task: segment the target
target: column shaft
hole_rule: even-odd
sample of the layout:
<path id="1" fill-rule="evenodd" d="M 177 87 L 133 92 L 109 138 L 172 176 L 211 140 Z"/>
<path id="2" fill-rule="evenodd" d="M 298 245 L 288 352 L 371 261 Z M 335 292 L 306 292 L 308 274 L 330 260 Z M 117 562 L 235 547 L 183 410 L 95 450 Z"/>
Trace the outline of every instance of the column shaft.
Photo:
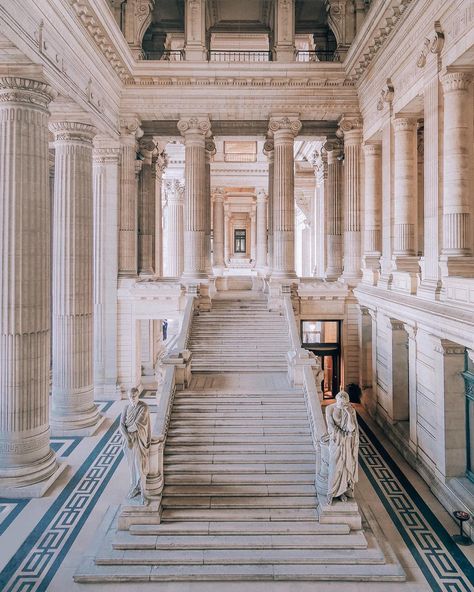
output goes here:
<path id="1" fill-rule="evenodd" d="M 294 254 L 294 237 L 295 219 L 294 196 L 294 138 L 302 127 L 299 120 L 291 118 L 274 119 L 273 117 L 270 121 L 270 130 L 273 134 L 274 144 L 274 175 L 273 200 L 273 266 L 272 275 L 277 278 L 296 278 Z"/>
<path id="2" fill-rule="evenodd" d="M 210 130 L 210 121 L 205 118 L 192 118 L 188 120 L 180 120 L 177 127 L 185 138 L 185 204 L 184 239 L 185 245 L 183 279 L 203 279 L 208 277 L 207 270 L 206 217 L 206 187 L 205 138 Z"/>
<path id="3" fill-rule="evenodd" d="M 55 432 L 61 434 L 72 430 L 87 434 L 96 429 L 100 416 L 94 403 L 93 372 L 93 230 L 92 157 L 92 139 L 95 131 L 92 126 L 75 122 L 62 122 L 51 125 L 55 138 L 55 172 L 53 250 L 53 350 L 52 426 Z"/>
<path id="4" fill-rule="evenodd" d="M 173 277 L 180 277 L 183 271 L 184 251 L 184 231 L 183 227 L 184 205 L 184 184 L 177 179 L 166 181 L 166 190 L 168 214 L 167 223 L 167 259 L 165 263 L 165 268 L 166 276 Z"/>
<path id="5" fill-rule="evenodd" d="M 56 457 L 50 447 L 49 413 L 50 323 L 51 301 L 50 229 L 51 213 L 48 177 L 48 105 L 53 96 L 50 86 L 37 81 L 10 77 L 0 77 L 0 261 L 0 390 L 0 468 L 1 494 L 13 493 L 14 488 L 27 486 L 49 479 L 57 469 Z"/>
<path id="6" fill-rule="evenodd" d="M 274 199 L 273 195 L 274 183 L 274 145 L 273 141 L 269 140 L 265 143 L 264 152 L 267 157 L 268 165 L 268 233 L 268 260 L 267 262 L 270 273 L 273 267 L 273 221 Z"/>
<path id="7" fill-rule="evenodd" d="M 224 259 L 224 193 L 222 189 L 219 189 L 214 192 L 213 208 L 213 233 L 214 237 L 213 246 L 213 264 L 216 269 L 222 272 L 225 264 Z"/>
<path id="8" fill-rule="evenodd" d="M 263 272 L 267 265 L 267 196 L 264 190 L 260 190 L 257 195 L 256 215 L 257 219 L 257 244 L 256 267 Z"/>
<path id="9" fill-rule="evenodd" d="M 449 72 L 442 77 L 444 96 L 444 111 L 443 188 L 443 234 L 442 253 L 445 257 L 452 258 L 470 257 L 472 252 L 472 165 L 473 124 L 472 119 L 472 96 L 469 90 L 472 76 L 463 72 Z"/>
<path id="10" fill-rule="evenodd" d="M 342 167 L 342 163 L 339 159 L 340 153 L 340 149 L 338 145 L 332 145 L 326 144 L 327 155 L 327 198 L 326 202 L 327 208 L 327 236 L 326 251 L 327 257 L 326 274 L 326 278 L 330 280 L 338 279 L 342 271 Z"/>
<path id="11" fill-rule="evenodd" d="M 151 158 L 147 158 L 143 163 L 139 177 L 138 192 L 139 201 L 138 204 L 138 273 L 145 275 L 153 275 L 154 271 L 155 229 L 155 179 L 152 173 L 152 165 Z"/>
<path id="12" fill-rule="evenodd" d="M 376 283 L 380 266 L 381 246 L 381 205 L 382 197 L 381 144 L 366 144 L 364 147 L 365 161 L 365 189 L 364 212 L 364 278 L 371 283 Z"/>
<path id="13" fill-rule="evenodd" d="M 163 151 L 157 155 L 153 155 L 151 171 L 152 177 L 151 184 L 154 197 L 154 217 L 153 214 L 155 233 L 154 265 L 155 277 L 162 277 L 164 264 L 163 259 L 163 215 L 162 202 L 163 180 L 163 174 L 166 168 L 168 161 L 166 153 Z"/>

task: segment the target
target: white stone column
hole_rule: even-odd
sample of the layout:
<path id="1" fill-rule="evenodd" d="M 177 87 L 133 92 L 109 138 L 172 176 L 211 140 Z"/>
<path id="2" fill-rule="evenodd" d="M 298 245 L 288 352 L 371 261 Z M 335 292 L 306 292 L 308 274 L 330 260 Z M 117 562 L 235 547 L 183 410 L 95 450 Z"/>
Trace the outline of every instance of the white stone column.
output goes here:
<path id="1" fill-rule="evenodd" d="M 380 143 L 368 143 L 364 145 L 365 163 L 365 195 L 364 204 L 363 279 L 364 283 L 376 285 L 379 277 L 381 250 L 381 216 L 382 194 L 382 151 Z"/>
<path id="2" fill-rule="evenodd" d="M 183 271 L 184 255 L 184 183 L 176 178 L 165 182 L 165 189 L 167 200 L 168 215 L 167 222 L 167 258 L 164 263 L 165 273 L 166 277 L 180 277 Z"/>
<path id="3" fill-rule="evenodd" d="M 225 222 L 224 215 L 224 198 L 225 194 L 223 188 L 216 188 L 213 193 L 213 234 L 214 238 L 213 243 L 213 260 L 214 272 L 217 274 L 222 274 L 225 265 L 224 260 L 224 226 Z"/>
<path id="4" fill-rule="evenodd" d="M 253 205 L 250 215 L 250 235 L 251 239 L 250 246 L 250 257 L 254 264 L 256 263 L 257 241 L 257 230 L 256 209 Z"/>
<path id="5" fill-rule="evenodd" d="M 205 228 L 206 262 L 206 271 L 210 276 L 212 273 L 212 256 L 211 249 L 212 251 L 211 238 L 212 219 L 211 198 L 211 167 L 210 165 L 212 157 L 216 154 L 216 149 L 214 141 L 210 138 L 208 138 L 205 145 L 206 149 L 205 156 L 205 197 L 204 201 L 205 211 Z"/>
<path id="6" fill-rule="evenodd" d="M 136 119 L 122 122 L 120 142 L 122 147 L 121 162 L 119 217 L 119 275 L 125 277 L 133 277 L 137 275 L 138 262 L 137 211 L 137 188 L 135 167 L 137 147 L 137 139 L 143 134 L 139 126 L 140 122 Z"/>
<path id="7" fill-rule="evenodd" d="M 394 164 L 395 168 L 394 179 L 394 202 L 393 206 L 394 224 L 393 228 L 394 238 L 393 263 L 393 287 L 411 293 L 416 291 L 416 276 L 419 268 L 415 248 L 415 234 L 417 226 L 417 179 L 416 175 L 417 163 L 416 149 L 417 143 L 417 135 L 416 118 L 401 116 L 393 119 L 394 137 Z"/>
<path id="8" fill-rule="evenodd" d="M 183 280 L 192 280 L 207 279 L 208 275 L 206 270 L 207 260 L 206 227 L 206 180 L 205 145 L 206 137 L 210 132 L 210 120 L 206 117 L 190 117 L 192 118 L 179 120 L 178 128 L 185 139 L 185 205 L 184 242 L 185 246 Z"/>
<path id="9" fill-rule="evenodd" d="M 293 62 L 295 59 L 295 4 L 294 0 L 275 0 L 274 30 L 273 34 L 274 40 L 274 60 L 281 62 Z"/>
<path id="10" fill-rule="evenodd" d="M 314 247 L 314 259 L 313 275 L 320 278 L 325 277 L 326 259 L 326 218 L 327 174 L 328 170 L 327 165 L 327 152 L 323 147 L 319 156 L 316 162 L 314 171 L 316 179 L 314 213 L 313 225 L 314 227 L 313 233 Z"/>
<path id="11" fill-rule="evenodd" d="M 185 0 L 185 44 L 184 46 L 186 61 L 207 61 L 206 40 L 206 0 Z"/>
<path id="12" fill-rule="evenodd" d="M 89 435 L 95 432 L 102 419 L 94 402 L 93 371 L 93 195 L 92 172 L 92 140 L 96 130 L 91 126 L 83 123 L 66 121 L 51 124 L 50 128 L 55 138 L 55 174 L 53 242 L 53 337 L 52 341 L 53 371 L 51 426 L 55 434 L 66 434 L 71 433 Z"/>
<path id="13" fill-rule="evenodd" d="M 326 142 L 325 147 L 327 154 L 327 196 L 326 200 L 327 212 L 326 259 L 326 279 L 330 280 L 334 280 L 338 279 L 342 271 L 342 161 L 340 160 L 341 152 L 339 143 L 333 142 Z"/>
<path id="14" fill-rule="evenodd" d="M 154 224 L 155 234 L 154 267 L 155 277 L 163 277 L 163 222 L 162 199 L 163 175 L 168 163 L 168 158 L 164 150 L 163 151 L 158 143 L 157 148 L 152 157 L 151 175 L 152 177 L 152 189 L 154 196 Z"/>
<path id="15" fill-rule="evenodd" d="M 27 497 L 41 495 L 50 485 L 58 469 L 55 455 L 50 446 L 49 412 L 49 394 L 51 294 L 50 237 L 51 210 L 48 177 L 48 106 L 54 94 L 48 85 L 38 81 L 15 77 L 0 77 L 0 226 L 1 230 L 0 251 L 0 379 L 0 495 Z"/>
<path id="16" fill-rule="evenodd" d="M 474 276 L 474 267 L 472 257 L 473 234 L 472 213 L 472 190 L 473 176 L 472 169 L 473 159 L 473 117 L 472 94 L 469 89 L 472 78 L 470 74 L 465 72 L 447 72 L 441 78 L 444 94 L 443 175 L 443 234 L 442 249 L 443 275 L 461 275 L 470 277 Z"/>
<path id="17" fill-rule="evenodd" d="M 404 327 L 408 340 L 408 385 L 409 407 L 409 439 L 408 443 L 413 452 L 416 452 L 417 446 L 417 423 L 418 415 L 417 392 L 417 344 L 416 337 L 417 329 L 414 325 L 405 324 Z"/>
<path id="18" fill-rule="evenodd" d="M 229 215 L 225 213 L 224 220 L 224 227 L 225 231 L 224 238 L 224 258 L 226 265 L 231 255 L 232 249 L 231 243 L 232 239 L 231 232 L 230 219 Z"/>
<path id="19" fill-rule="evenodd" d="M 154 272 L 155 228 L 155 185 L 152 176 L 152 155 L 155 148 L 155 144 L 151 138 L 143 138 L 140 143 L 140 149 L 143 159 L 140 174 L 138 180 L 138 224 L 137 228 L 138 246 L 138 271 L 139 275 L 148 276 L 153 276 Z"/>
<path id="20" fill-rule="evenodd" d="M 267 205 L 268 197 L 266 193 L 263 189 L 260 189 L 257 194 L 257 212 L 256 210 L 257 218 L 257 245 L 256 266 L 259 271 L 264 271 L 267 266 Z"/>
<path id="21" fill-rule="evenodd" d="M 109 399 L 120 398 L 120 393 L 117 389 L 117 287 L 118 265 L 118 209 L 120 189 L 120 143 L 110 139 L 97 137 L 94 141 L 93 160 L 94 238 L 94 317 L 94 390 L 95 398 L 105 398 Z"/>
<path id="22" fill-rule="evenodd" d="M 274 201 L 273 197 L 274 179 L 274 145 L 273 140 L 267 140 L 264 145 L 264 154 L 266 155 L 268 164 L 268 209 L 267 207 L 268 215 L 268 255 L 267 264 L 270 273 L 273 266 L 273 207 Z"/>
<path id="23" fill-rule="evenodd" d="M 344 230 L 343 247 L 343 271 L 342 278 L 346 283 L 353 285 L 357 284 L 362 275 L 361 268 L 361 156 L 362 130 L 362 120 L 355 118 L 343 117 L 339 123 L 339 127 L 344 137 L 344 191 L 343 226 Z"/>
<path id="24" fill-rule="evenodd" d="M 287 279 L 296 277 L 294 254 L 294 239 L 295 217 L 294 194 L 294 139 L 301 128 L 301 122 L 295 117 L 271 117 L 269 125 L 270 132 L 273 133 L 274 147 L 273 227 L 273 263 L 272 276 L 276 278 Z"/>

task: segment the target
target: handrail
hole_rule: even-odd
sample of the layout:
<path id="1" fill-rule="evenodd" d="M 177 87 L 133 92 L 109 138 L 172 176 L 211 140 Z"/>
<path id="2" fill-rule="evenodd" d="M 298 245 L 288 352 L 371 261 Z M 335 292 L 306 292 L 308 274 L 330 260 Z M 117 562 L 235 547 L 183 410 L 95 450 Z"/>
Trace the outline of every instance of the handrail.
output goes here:
<path id="1" fill-rule="evenodd" d="M 285 315 L 288 325 L 290 341 L 291 346 L 293 350 L 301 349 L 301 343 L 292 305 L 290 296 L 283 296 L 283 304 Z"/>
<path id="2" fill-rule="evenodd" d="M 191 295 L 186 295 L 186 301 L 181 328 L 178 334 L 176 349 L 183 350 L 187 348 L 190 333 L 194 309 L 195 297 Z"/>
<path id="3" fill-rule="evenodd" d="M 266 50 L 209 50 L 208 55 L 208 61 L 217 62 L 266 62 L 271 61 L 272 57 L 271 52 Z"/>

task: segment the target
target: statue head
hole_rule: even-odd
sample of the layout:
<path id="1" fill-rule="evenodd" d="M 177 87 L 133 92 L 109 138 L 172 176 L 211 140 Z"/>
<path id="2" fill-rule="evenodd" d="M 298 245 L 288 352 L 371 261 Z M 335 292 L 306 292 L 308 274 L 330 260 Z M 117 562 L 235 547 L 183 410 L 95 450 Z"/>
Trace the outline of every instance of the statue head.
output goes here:
<path id="1" fill-rule="evenodd" d="M 139 393 L 138 388 L 134 387 L 129 390 L 128 394 L 128 398 L 130 402 L 133 406 L 136 406 L 138 402 L 139 398 Z"/>
<path id="2" fill-rule="evenodd" d="M 340 408 L 345 406 L 349 404 L 350 400 L 349 396 L 347 392 L 342 390 L 336 396 L 336 406 Z"/>

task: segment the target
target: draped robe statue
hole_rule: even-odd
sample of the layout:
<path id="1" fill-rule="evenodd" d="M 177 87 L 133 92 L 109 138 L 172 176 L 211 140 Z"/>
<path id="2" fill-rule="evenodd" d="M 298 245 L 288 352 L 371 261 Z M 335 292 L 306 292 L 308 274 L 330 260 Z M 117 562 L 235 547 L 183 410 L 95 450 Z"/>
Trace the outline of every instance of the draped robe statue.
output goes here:
<path id="1" fill-rule="evenodd" d="M 128 498 L 132 498 L 141 495 L 141 503 L 146 504 L 146 478 L 149 471 L 149 456 L 151 441 L 151 428 L 150 415 L 148 407 L 144 402 L 139 400 L 139 396 L 138 389 L 132 388 L 129 393 L 129 403 L 122 412 L 120 423 L 120 428 L 122 436 L 122 446 L 129 465 L 131 486 L 128 494 Z"/>
<path id="2" fill-rule="evenodd" d="M 353 497 L 354 486 L 358 479 L 358 464 L 359 432 L 356 414 L 350 403 L 349 396 L 344 390 L 337 394 L 336 403 L 326 406 L 326 415 L 329 437 L 329 463 L 328 486 L 327 503 L 331 504 L 334 498 L 339 498 L 346 502 L 348 497 Z"/>

